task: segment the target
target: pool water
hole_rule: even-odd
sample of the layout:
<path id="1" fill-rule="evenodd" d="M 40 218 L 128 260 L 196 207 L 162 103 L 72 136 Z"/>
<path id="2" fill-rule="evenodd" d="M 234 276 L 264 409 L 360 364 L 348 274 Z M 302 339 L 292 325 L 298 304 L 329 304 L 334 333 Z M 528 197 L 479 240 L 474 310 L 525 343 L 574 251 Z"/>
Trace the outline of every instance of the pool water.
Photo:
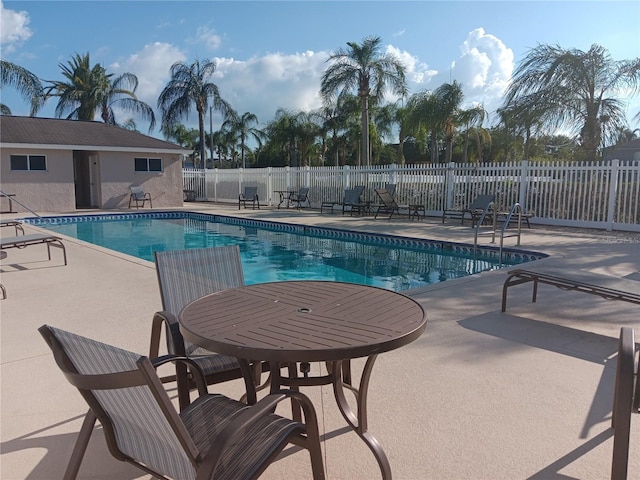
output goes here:
<path id="1" fill-rule="evenodd" d="M 215 215 L 179 212 L 95 215 L 23 219 L 28 222 L 58 233 L 152 262 L 156 251 L 220 246 L 239 244 L 246 284 L 291 280 L 331 280 L 376 286 L 396 291 L 402 291 L 540 258 L 540 254 L 518 251 L 508 251 L 503 264 L 499 264 L 495 249 L 480 248 L 475 254 L 469 245 L 413 239 L 340 230 L 282 224 Z"/>

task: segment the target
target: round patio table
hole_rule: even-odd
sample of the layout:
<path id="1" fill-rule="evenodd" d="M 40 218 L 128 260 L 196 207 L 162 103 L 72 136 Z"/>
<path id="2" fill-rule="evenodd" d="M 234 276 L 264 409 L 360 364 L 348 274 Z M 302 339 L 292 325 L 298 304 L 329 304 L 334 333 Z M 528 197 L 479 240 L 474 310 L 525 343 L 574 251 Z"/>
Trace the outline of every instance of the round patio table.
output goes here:
<path id="1" fill-rule="evenodd" d="M 294 388 L 301 386 L 332 384 L 335 398 L 341 414 L 349 425 L 369 447 L 379 464 L 384 479 L 391 479 L 391 469 L 387 458 L 379 443 L 367 428 L 367 393 L 370 376 L 377 355 L 403 346 L 417 339 L 426 329 L 426 317 L 423 308 L 414 300 L 403 294 L 375 287 L 328 281 L 289 281 L 258 284 L 217 292 L 198 299 L 186 306 L 179 315 L 180 329 L 185 339 L 209 350 L 238 358 L 244 373 L 248 400 L 253 403 L 256 397 L 254 383 L 247 378 L 251 376 L 250 364 L 254 361 L 268 361 L 270 365 L 272 392 L 283 386 Z M 351 386 L 350 359 L 367 358 L 358 387 Z M 309 376 L 309 362 L 326 362 L 327 376 Z M 352 409 L 345 396 L 345 387 L 356 396 L 356 412 Z M 288 376 L 282 376 L 282 367 L 288 367 Z M 293 415 L 299 419 L 299 413 L 294 406 Z M 297 363 L 304 374 L 298 377 Z"/>

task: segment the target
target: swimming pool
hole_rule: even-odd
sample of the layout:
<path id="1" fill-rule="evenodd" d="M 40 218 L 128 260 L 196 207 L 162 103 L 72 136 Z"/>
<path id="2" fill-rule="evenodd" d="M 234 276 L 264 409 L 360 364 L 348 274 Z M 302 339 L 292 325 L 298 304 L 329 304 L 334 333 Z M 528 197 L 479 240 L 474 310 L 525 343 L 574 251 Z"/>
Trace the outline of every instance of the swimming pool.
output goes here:
<path id="1" fill-rule="evenodd" d="M 501 266 L 496 248 L 479 247 L 475 255 L 472 245 L 359 232 L 319 227 L 297 225 L 191 212 L 147 212 L 143 213 L 111 214 L 26 218 L 25 222 L 64 235 L 153 262 L 155 251 L 209 247 L 238 244 L 240 248 L 246 284 L 288 280 L 332 280 L 376 286 L 396 291 L 401 291 L 468 275 L 538 259 L 544 256 L 535 252 L 505 249 Z"/>

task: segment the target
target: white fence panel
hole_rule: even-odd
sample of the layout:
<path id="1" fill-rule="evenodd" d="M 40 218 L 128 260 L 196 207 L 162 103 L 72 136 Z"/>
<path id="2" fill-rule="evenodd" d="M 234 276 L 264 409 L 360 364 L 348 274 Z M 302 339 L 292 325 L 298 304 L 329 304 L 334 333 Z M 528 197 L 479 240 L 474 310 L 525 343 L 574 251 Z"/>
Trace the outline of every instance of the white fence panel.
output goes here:
<path id="1" fill-rule="evenodd" d="M 331 200 L 337 203 L 342 201 L 345 189 L 361 185 L 365 187 L 364 200 L 376 202 L 375 188 L 384 188 L 387 183 L 396 184 L 396 197 L 399 204 L 424 203 L 427 215 L 438 216 L 445 209 L 467 207 L 479 194 L 496 194 L 495 207 L 501 211 L 508 211 L 515 202 L 520 203 L 524 212 L 531 214 L 531 223 L 640 231 L 640 164 L 636 162 L 622 163 L 614 160 L 609 162 L 521 162 L 470 164 L 395 165 L 364 167 L 287 167 L 252 169 L 224 169 L 204 170 L 184 169 L 183 174 L 184 189 L 193 191 L 197 199 L 216 202 L 237 202 L 238 195 L 245 186 L 257 186 L 261 204 L 275 206 L 280 202 L 280 191 L 296 191 L 302 187 L 309 187 L 312 207 L 318 208 L 322 201 Z"/>

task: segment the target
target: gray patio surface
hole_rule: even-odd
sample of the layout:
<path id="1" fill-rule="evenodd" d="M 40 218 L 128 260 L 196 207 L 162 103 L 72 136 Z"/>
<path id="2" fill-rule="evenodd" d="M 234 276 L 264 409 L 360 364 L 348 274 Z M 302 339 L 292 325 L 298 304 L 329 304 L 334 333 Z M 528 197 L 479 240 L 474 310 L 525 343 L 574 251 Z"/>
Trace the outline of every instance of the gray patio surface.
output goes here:
<path id="1" fill-rule="evenodd" d="M 617 340 L 621 325 L 640 328 L 639 306 L 541 285 L 537 304 L 530 303 L 531 285 L 511 287 L 507 314 L 499 312 L 504 271 L 493 271 L 408 292 L 428 313 L 428 325 L 423 337 L 406 347 L 379 356 L 372 375 L 369 398 L 369 427 L 387 452 L 395 479 L 549 479 L 608 479 L 613 441 L 610 420 Z M 63 267 L 61 252 L 54 248 L 49 262 L 44 245 L 8 250 L 8 257 L 0 261 L 1 281 L 8 289 L 8 298 L 1 301 L 1 479 L 61 479 L 87 407 L 80 396 L 64 379 L 36 328 L 46 323 L 144 354 L 148 352 L 151 317 L 161 306 L 153 264 L 71 239 L 66 240 L 69 265 Z M 524 230 L 521 248 L 550 254 L 546 261 L 620 277 L 640 278 L 640 234 L 533 226 Z M 238 210 L 231 206 L 186 203 L 185 209 L 471 243 L 473 231 L 452 220 L 441 226 L 439 218 L 415 222 L 321 214 L 317 211 Z M 356 435 L 347 429 L 339 414 L 329 387 L 310 387 L 302 390 L 315 401 L 324 438 L 328 479 L 374 479 L 380 476 L 373 456 Z M 136 469 L 110 457 L 99 428 L 94 433 L 81 469 L 80 478 L 103 479 L 149 478 Z M 264 475 L 265 479 L 310 478 L 308 455 L 290 447 Z M 640 418 L 633 418 L 629 479 L 640 478 Z M 239 398 L 241 382 L 231 382 L 212 389 Z M 14 235 L 13 229 L 1 228 L 0 236 Z M 40 230 L 28 225 L 26 233 Z"/>

